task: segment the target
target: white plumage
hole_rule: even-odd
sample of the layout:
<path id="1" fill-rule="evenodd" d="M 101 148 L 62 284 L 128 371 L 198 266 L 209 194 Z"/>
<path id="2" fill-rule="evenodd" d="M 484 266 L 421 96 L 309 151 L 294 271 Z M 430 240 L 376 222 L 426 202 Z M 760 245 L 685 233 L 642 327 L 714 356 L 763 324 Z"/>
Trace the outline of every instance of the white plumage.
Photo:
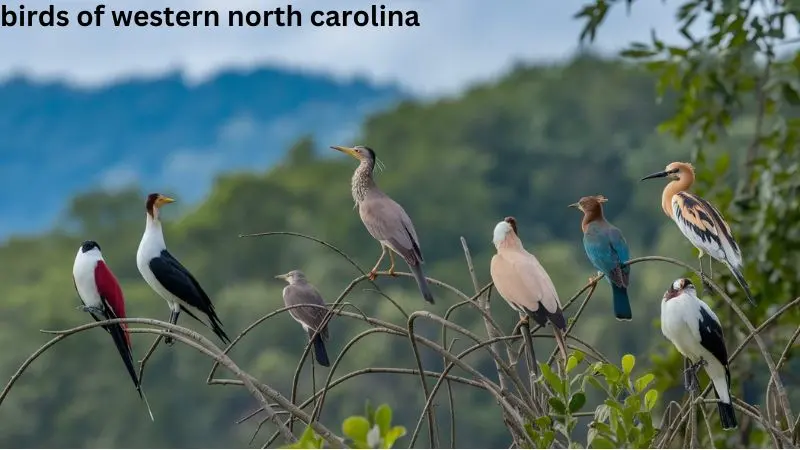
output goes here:
<path id="1" fill-rule="evenodd" d="M 724 429 L 736 428 L 736 421 L 730 395 L 730 378 L 727 352 L 720 322 L 718 318 L 708 305 L 697 297 L 695 289 L 690 280 L 683 278 L 675 281 L 664 295 L 661 305 L 661 330 L 663 335 L 672 342 L 676 349 L 696 367 L 702 359 L 705 363 L 704 368 L 710 379 L 719 400 L 719 412 Z"/>

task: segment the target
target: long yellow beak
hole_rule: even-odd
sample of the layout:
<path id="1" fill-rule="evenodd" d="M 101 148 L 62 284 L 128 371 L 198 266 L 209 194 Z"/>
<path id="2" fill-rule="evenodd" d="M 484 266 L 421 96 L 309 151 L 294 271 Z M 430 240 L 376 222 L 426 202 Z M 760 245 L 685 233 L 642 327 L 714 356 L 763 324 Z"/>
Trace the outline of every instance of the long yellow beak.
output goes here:
<path id="1" fill-rule="evenodd" d="M 176 201 L 175 200 L 169 197 L 163 196 L 158 197 L 158 198 L 156 202 L 158 206 L 165 204 L 173 203 Z"/>
<path id="2" fill-rule="evenodd" d="M 351 156 L 356 159 L 361 159 L 361 158 L 358 152 L 354 149 L 349 147 L 337 146 L 331 146 L 331 148 L 347 154 Z"/>

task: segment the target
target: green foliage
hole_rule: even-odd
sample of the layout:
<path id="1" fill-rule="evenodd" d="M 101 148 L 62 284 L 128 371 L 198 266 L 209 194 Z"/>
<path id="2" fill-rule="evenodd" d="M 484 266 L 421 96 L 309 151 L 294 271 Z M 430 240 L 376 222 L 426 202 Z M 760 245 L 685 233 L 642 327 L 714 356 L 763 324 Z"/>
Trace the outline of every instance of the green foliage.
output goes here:
<path id="1" fill-rule="evenodd" d="M 287 445 L 281 448 L 290 449 L 319 449 L 323 448 L 323 439 L 317 435 L 314 431 L 310 426 L 306 426 L 304 431 L 300 438 L 295 442 L 291 444 Z"/>
<path id="2" fill-rule="evenodd" d="M 400 438 L 406 435 L 406 429 L 402 426 L 392 425 L 392 410 L 387 404 L 383 404 L 373 411 L 368 404 L 366 416 L 353 416 L 346 418 L 342 425 L 342 432 L 350 441 L 350 447 L 355 448 L 365 449 L 372 448 L 393 448 L 395 441 Z"/>
<path id="3" fill-rule="evenodd" d="M 653 373 L 645 373 L 637 377 L 632 376 L 636 358 L 629 354 L 623 356 L 619 367 L 609 363 L 598 362 L 588 365 L 584 371 L 575 373 L 576 368 L 584 361 L 584 353 L 577 351 L 569 356 L 563 377 L 554 373 L 548 364 L 540 363 L 541 379 L 552 395 L 548 399 L 549 415 L 537 418 L 526 424 L 526 431 L 537 448 L 550 448 L 559 435 L 569 448 L 648 448 L 652 443 L 658 431 L 654 426 L 652 412 L 657 405 L 659 391 L 650 387 L 655 379 Z M 587 391 L 587 386 L 593 386 L 600 395 L 602 403 L 596 406 L 592 420 L 587 426 L 586 445 L 574 441 L 578 419 L 577 415 L 587 402 L 587 396 L 593 394 Z"/>

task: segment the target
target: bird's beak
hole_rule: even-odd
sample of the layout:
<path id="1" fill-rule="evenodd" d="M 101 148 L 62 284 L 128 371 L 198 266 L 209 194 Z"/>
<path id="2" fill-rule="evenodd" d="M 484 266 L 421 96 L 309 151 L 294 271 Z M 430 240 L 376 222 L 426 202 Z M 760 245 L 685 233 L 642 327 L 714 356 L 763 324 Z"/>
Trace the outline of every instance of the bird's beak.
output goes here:
<path id="1" fill-rule="evenodd" d="M 157 200 L 157 202 L 156 202 L 158 206 L 165 204 L 173 203 L 176 201 L 175 200 L 169 197 L 164 196 L 160 196 Z"/>
<path id="2" fill-rule="evenodd" d="M 286 279 L 288 274 L 283 274 L 279 275 L 277 275 L 273 278 L 277 279 L 281 279 L 284 280 Z"/>
<path id="3" fill-rule="evenodd" d="M 337 146 L 331 146 L 331 148 L 347 154 L 351 156 L 356 159 L 361 159 L 360 155 L 359 154 L 355 149 L 347 147 Z"/>
<path id="4" fill-rule="evenodd" d="M 577 203 L 575 203 L 568 205 L 568 207 L 573 208 L 578 208 L 578 209 L 580 208 L 579 203 L 575 202 Z"/>
<path id="5" fill-rule="evenodd" d="M 644 181 L 650 179 L 666 177 L 671 174 L 667 171 L 661 171 L 646 176 L 640 179 L 642 180 L 639 181 Z"/>

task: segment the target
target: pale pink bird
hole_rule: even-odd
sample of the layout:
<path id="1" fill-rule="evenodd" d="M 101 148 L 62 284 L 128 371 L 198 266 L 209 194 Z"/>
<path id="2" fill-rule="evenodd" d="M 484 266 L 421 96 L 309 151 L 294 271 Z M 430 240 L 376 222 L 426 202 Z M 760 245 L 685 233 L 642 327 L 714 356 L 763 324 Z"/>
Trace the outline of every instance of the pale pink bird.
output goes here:
<path id="1" fill-rule="evenodd" d="M 567 360 L 567 353 L 562 332 L 566 331 L 566 323 L 556 290 L 551 279 L 535 256 L 525 250 L 518 236 L 516 219 L 507 216 L 503 221 L 499 222 L 494 229 L 493 242 L 497 250 L 491 261 L 490 271 L 494 286 L 498 292 L 509 305 L 520 314 L 522 322 L 527 322 L 530 316 L 541 326 L 545 326 L 548 320 L 553 324 L 554 336 L 563 359 Z"/>

